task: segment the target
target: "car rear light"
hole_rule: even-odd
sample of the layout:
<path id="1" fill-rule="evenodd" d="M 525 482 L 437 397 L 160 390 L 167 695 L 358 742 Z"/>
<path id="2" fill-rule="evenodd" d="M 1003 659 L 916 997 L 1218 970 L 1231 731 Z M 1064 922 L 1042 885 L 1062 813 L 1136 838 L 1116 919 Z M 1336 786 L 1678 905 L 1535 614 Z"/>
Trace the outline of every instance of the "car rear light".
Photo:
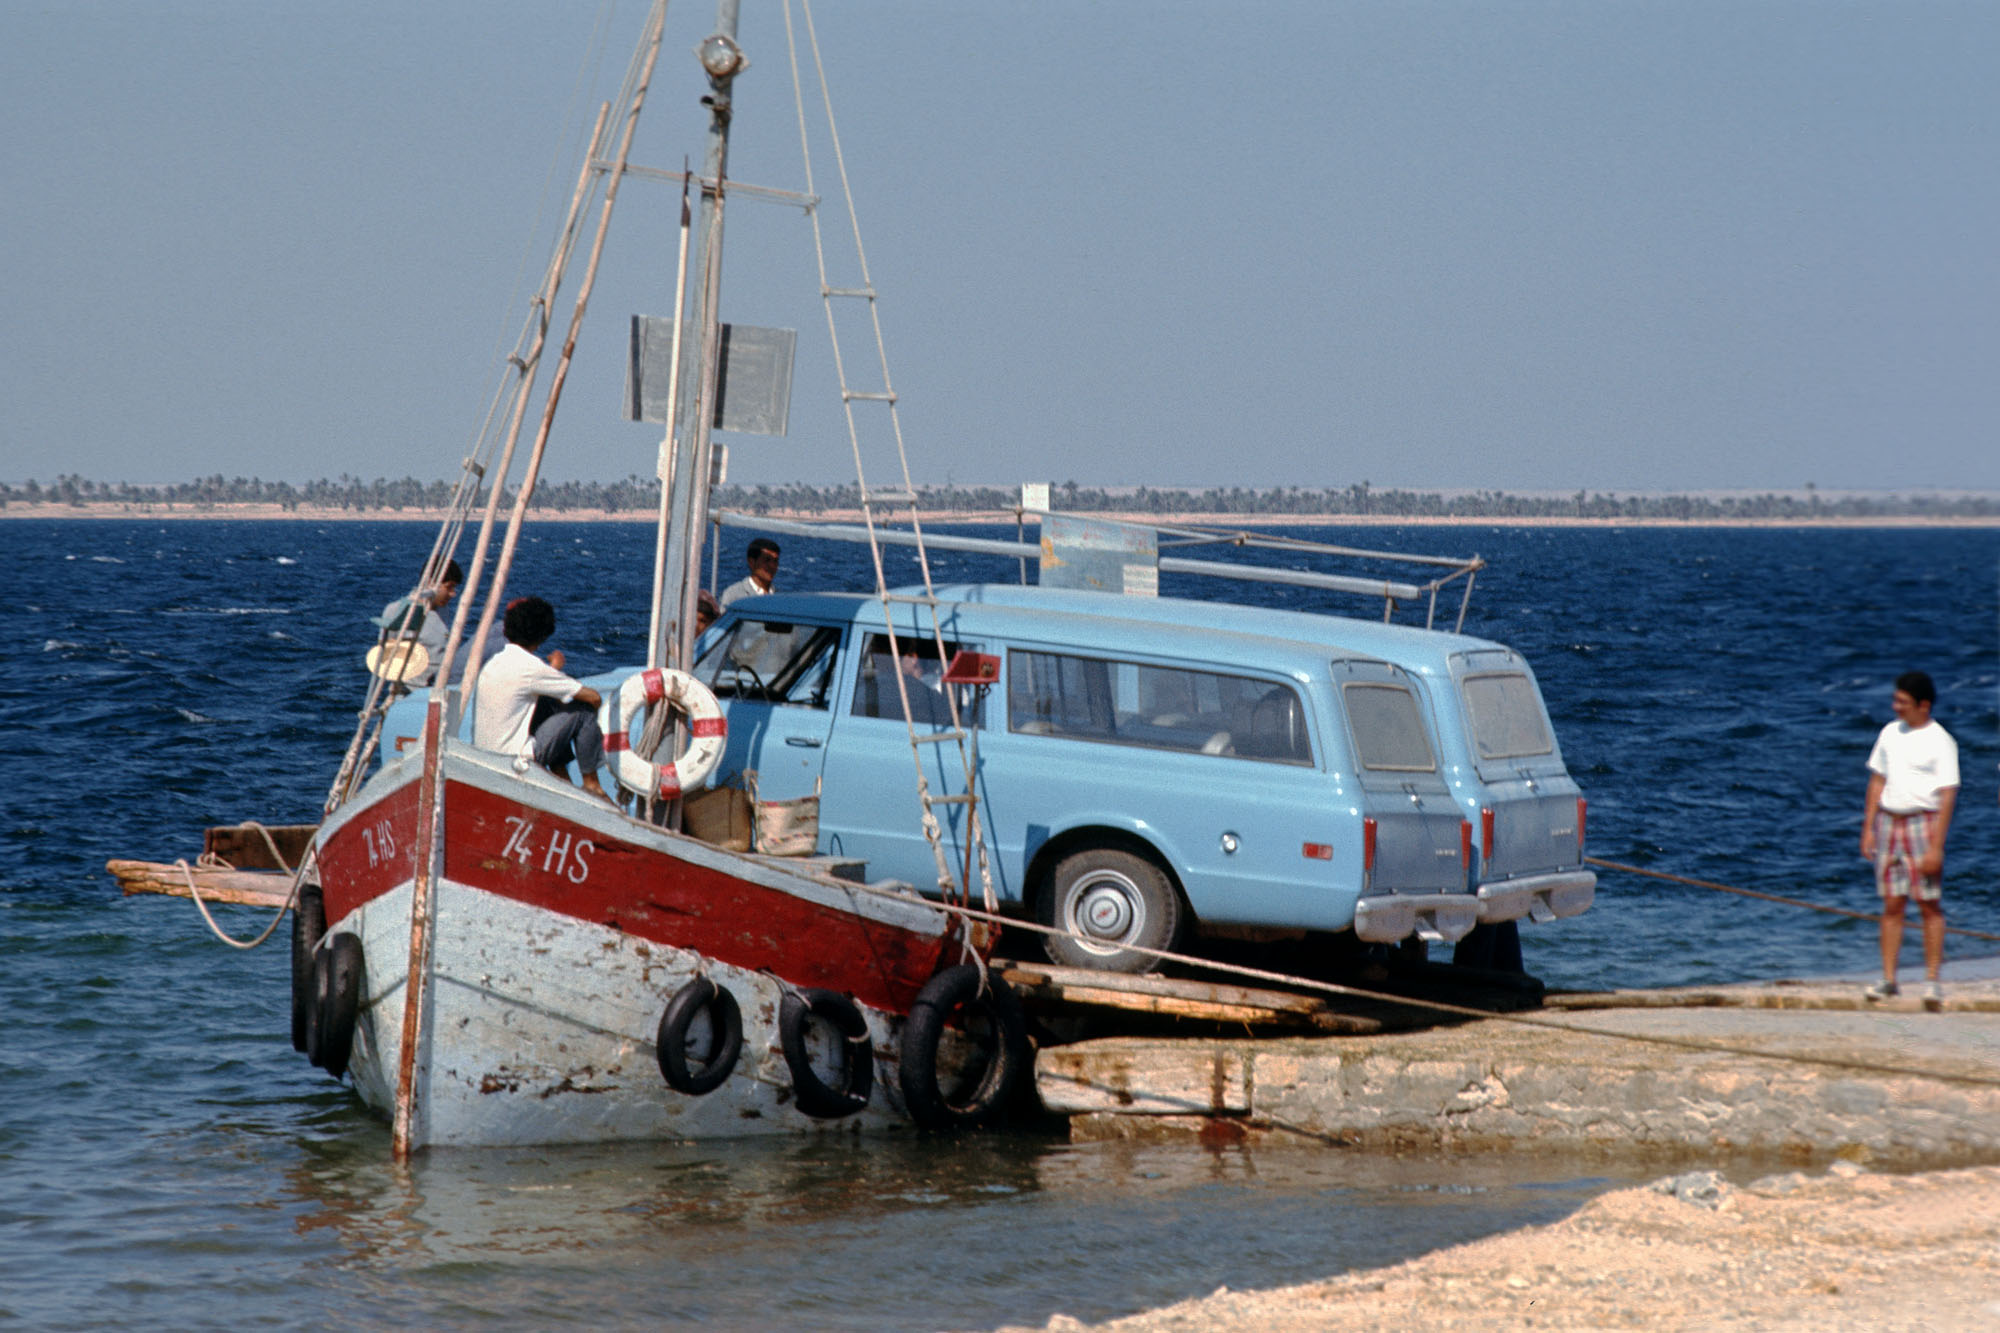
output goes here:
<path id="1" fill-rule="evenodd" d="M 1580 861 L 1584 854 L 1585 843 L 1587 800 L 1579 795 L 1577 802 L 1576 834 L 1578 854 Z"/>
<path id="2" fill-rule="evenodd" d="M 1495 839 L 1496 813 L 1493 807 L 1485 807 L 1480 810 L 1481 834 L 1481 850 L 1483 858 L 1490 861 L 1494 855 Z"/>
<path id="3" fill-rule="evenodd" d="M 1377 821 L 1372 817 L 1364 819 L 1363 832 L 1363 850 L 1364 872 L 1372 872 L 1376 858 L 1377 838 Z"/>
<path id="4" fill-rule="evenodd" d="M 1333 847 L 1329 844 L 1307 842 L 1302 845 L 1302 855 L 1308 859 L 1331 860 L 1333 856 Z"/>
<path id="5" fill-rule="evenodd" d="M 1461 863 L 1462 867 L 1469 871 L 1472 864 L 1472 827 L 1470 821 L 1461 819 L 1461 837 L 1460 841 Z"/>

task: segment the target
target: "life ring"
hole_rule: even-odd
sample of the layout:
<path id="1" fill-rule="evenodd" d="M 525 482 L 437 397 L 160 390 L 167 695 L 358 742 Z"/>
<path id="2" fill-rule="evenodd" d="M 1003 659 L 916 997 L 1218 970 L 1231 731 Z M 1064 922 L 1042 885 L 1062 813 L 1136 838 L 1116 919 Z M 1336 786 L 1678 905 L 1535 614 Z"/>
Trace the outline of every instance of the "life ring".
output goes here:
<path id="1" fill-rule="evenodd" d="M 364 968 L 363 950 L 359 938 L 349 933 L 336 934 L 315 956 L 313 971 L 315 1000 L 306 1029 L 307 1053 L 311 1062 L 338 1079 L 346 1073 L 357 1026 Z"/>
<path id="2" fill-rule="evenodd" d="M 291 1035 L 295 1051 L 306 1052 L 308 1023 L 315 996 L 313 985 L 313 966 L 315 952 L 325 932 L 323 893 L 318 885 L 306 885 L 301 887 L 294 905 L 291 926 Z"/>
<path id="3" fill-rule="evenodd" d="M 808 989 L 795 993 L 788 991 L 781 1001 L 779 1027 L 782 1051 L 792 1078 L 795 1105 L 805 1114 L 820 1119 L 841 1118 L 866 1108 L 873 1085 L 873 1056 L 869 1031 L 858 1006 L 846 995 L 823 989 Z M 830 1086 L 812 1066 L 805 1044 L 806 1025 L 812 1017 L 826 1022 L 839 1034 L 844 1058 L 839 1062 L 839 1087 Z"/>
<path id="4" fill-rule="evenodd" d="M 740 1007 L 729 990 L 706 977 L 696 976 L 676 992 L 667 1005 L 658 1029 L 656 1048 L 659 1067 L 668 1086 L 687 1095 L 705 1095 L 722 1085 L 738 1062 L 743 1036 Z M 688 1047 L 689 1030 L 697 1015 L 708 1013 L 711 1030 L 708 1057 L 691 1059 Z"/>
<path id="5" fill-rule="evenodd" d="M 1004 1109 L 1031 1060 L 1023 1016 L 1017 999 L 1002 978 L 988 971 L 983 992 L 980 969 L 969 963 L 946 967 L 931 978 L 918 993 L 903 1030 L 900 1049 L 899 1079 L 906 1110 L 917 1124 L 926 1128 L 954 1128 L 982 1123 Z M 937 1064 L 946 1029 L 957 1029 L 964 1041 L 968 1057 L 943 1080 Z"/>
<path id="6" fill-rule="evenodd" d="M 629 790 L 665 799 L 678 798 L 684 790 L 699 787 L 714 770 L 722 755 L 726 738 L 726 720 L 713 693 L 694 676 L 672 669 L 648 669 L 629 676 L 615 695 L 607 696 L 599 707 L 598 720 L 607 757 L 619 782 Z M 681 710 L 689 718 L 690 745 L 673 764 L 659 766 L 630 750 L 629 720 L 643 705 L 663 701 Z"/>

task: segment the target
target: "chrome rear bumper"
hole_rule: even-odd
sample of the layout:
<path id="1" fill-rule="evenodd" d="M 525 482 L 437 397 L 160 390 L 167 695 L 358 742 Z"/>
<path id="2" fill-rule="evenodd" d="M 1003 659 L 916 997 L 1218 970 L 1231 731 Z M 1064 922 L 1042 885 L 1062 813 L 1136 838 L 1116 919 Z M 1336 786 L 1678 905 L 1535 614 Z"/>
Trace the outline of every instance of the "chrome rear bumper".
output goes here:
<path id="1" fill-rule="evenodd" d="M 1594 871 L 1578 870 L 1527 876 L 1482 884 L 1477 888 L 1478 918 L 1482 923 L 1512 920 L 1525 916 L 1538 923 L 1580 914 L 1592 905 L 1596 881 Z"/>
<path id="2" fill-rule="evenodd" d="M 1354 931 L 1363 941 L 1393 943 L 1414 934 L 1429 942 L 1456 943 L 1482 920 L 1480 900 L 1468 894 L 1394 894 L 1359 898 L 1355 908 Z"/>

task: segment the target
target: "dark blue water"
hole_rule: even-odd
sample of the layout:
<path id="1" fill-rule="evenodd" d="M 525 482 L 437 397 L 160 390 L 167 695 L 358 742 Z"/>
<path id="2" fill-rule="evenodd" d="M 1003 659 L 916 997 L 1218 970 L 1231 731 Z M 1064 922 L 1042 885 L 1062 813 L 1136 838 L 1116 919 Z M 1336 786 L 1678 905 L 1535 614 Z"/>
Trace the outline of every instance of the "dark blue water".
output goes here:
<path id="1" fill-rule="evenodd" d="M 960 1144 L 822 1142 L 430 1154 L 407 1172 L 387 1167 L 387 1131 L 289 1048 L 283 951 L 232 952 L 215 943 L 185 901 L 120 898 L 101 867 L 107 858 L 190 855 L 213 822 L 311 820 L 354 721 L 369 614 L 405 588 L 431 537 L 426 524 L 0 522 L 0 581 L 14 630 L 0 647 L 0 714 L 10 739 L 0 771 L 0 1321 L 39 1327 L 564 1324 L 933 1329 L 1112 1315 L 1208 1292 L 1310 1279 L 1564 1213 L 1615 1178 L 1510 1158 L 1376 1160 L 1356 1154 L 1081 1146 L 1011 1136 Z M 1339 541 L 1486 556 L 1467 629 L 1517 646 L 1537 665 L 1570 766 L 1589 793 L 1595 854 L 1860 909 L 1874 900 L 1855 850 L 1865 757 L 1897 671 L 1921 665 L 1939 679 L 1941 720 L 1960 738 L 1966 781 L 1947 866 L 1953 921 L 2000 929 L 1995 778 L 1997 533 L 1963 531 L 1316 530 Z M 1863 970 L 1874 956 L 1868 924 L 1610 876 L 1589 915 L 1524 932 L 1529 967 L 1557 986 L 1641 985 Z M 523 550 L 515 590 L 543 592 L 561 608 L 558 644 L 583 673 L 640 657 L 652 534 L 642 526 L 549 524 Z M 787 541 L 784 586 L 862 586 L 866 558 L 850 547 Z M 1010 562 L 944 557 L 944 578 L 1013 577 Z M 1245 599 L 1304 605 L 1305 593 L 1243 584 Z M 244 908 L 225 920 L 246 935 L 262 920 Z"/>

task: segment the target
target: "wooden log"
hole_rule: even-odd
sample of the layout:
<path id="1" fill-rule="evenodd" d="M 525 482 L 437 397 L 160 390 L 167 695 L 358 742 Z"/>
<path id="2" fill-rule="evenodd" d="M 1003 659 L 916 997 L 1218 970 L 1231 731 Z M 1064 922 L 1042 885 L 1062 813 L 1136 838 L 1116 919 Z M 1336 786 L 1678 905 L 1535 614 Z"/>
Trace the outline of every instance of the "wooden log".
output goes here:
<path id="1" fill-rule="evenodd" d="M 1261 1026 L 1309 1027 L 1326 1032 L 1371 1033 L 1383 1030 L 1379 1019 L 1333 1011 L 1320 996 L 1153 975 L 1134 975 L 1010 961 L 997 964 L 1003 977 L 1026 997 L 1045 1002 L 1074 1004 L 1209 1022 Z"/>
<path id="2" fill-rule="evenodd" d="M 290 876 L 274 871 L 247 871 L 198 868 L 185 873 L 175 864 L 113 859 L 107 863 L 107 870 L 117 879 L 125 895 L 152 893 L 186 898 L 192 896 L 188 882 L 190 873 L 203 901 L 276 908 L 286 905 L 290 887 Z"/>
<path id="3" fill-rule="evenodd" d="M 1061 1047 L 1039 1052 L 1036 1067 L 1037 1090 L 1048 1110 L 1069 1115 L 1103 1112 L 1132 1115 L 1240 1115 L 1251 1110 L 1251 1093 L 1246 1056 L 1239 1050 L 1205 1045 L 1139 1047 L 1131 1051 L 1094 1043 L 1087 1048 Z"/>

